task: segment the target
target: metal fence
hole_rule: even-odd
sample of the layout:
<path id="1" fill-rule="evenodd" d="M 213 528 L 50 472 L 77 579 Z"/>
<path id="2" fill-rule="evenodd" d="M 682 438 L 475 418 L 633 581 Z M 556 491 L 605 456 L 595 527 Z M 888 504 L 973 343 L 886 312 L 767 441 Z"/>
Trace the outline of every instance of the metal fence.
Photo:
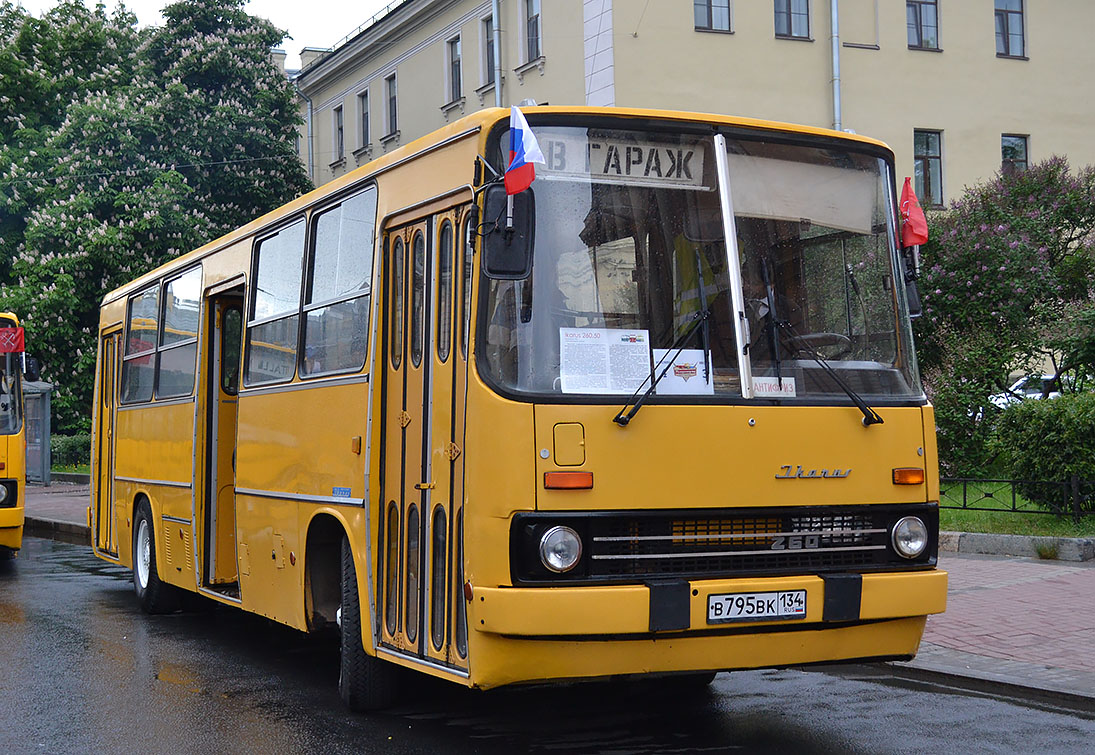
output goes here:
<path id="1" fill-rule="evenodd" d="M 979 511 L 1044 514 L 1071 517 L 1076 524 L 1085 516 L 1095 516 L 1095 481 L 1082 480 L 1074 474 L 1068 481 L 1044 481 L 962 478 L 941 478 L 940 508 Z"/>

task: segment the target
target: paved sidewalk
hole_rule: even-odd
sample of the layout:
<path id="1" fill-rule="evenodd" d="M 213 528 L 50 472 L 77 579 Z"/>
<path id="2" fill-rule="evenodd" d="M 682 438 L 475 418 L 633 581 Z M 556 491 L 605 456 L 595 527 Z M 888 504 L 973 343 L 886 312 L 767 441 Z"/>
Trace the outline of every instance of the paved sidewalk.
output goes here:
<path id="1" fill-rule="evenodd" d="M 1028 558 L 942 553 L 939 565 L 950 573 L 947 613 L 929 617 L 919 655 L 911 662 L 890 664 L 895 674 L 938 677 L 969 684 L 1072 701 L 1087 707 L 1095 706 L 1095 562 L 1040 561 Z M 89 485 L 59 484 L 46 487 L 28 487 L 26 507 L 27 533 L 88 542 L 86 511 L 89 501 Z"/>

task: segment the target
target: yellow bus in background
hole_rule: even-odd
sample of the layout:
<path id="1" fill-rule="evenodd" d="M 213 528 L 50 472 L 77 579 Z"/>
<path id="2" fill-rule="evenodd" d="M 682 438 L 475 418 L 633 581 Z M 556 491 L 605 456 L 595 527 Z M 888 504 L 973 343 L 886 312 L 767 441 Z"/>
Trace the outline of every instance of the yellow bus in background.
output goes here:
<path id="1" fill-rule="evenodd" d="M 24 369 L 28 366 L 25 361 L 23 331 L 17 317 L 12 313 L 0 312 L 0 559 L 12 558 L 21 547 L 25 512 L 25 484 L 26 450 L 22 384 Z"/>
<path id="2" fill-rule="evenodd" d="M 944 611 L 947 579 L 936 563 L 939 491 L 933 415 L 920 383 L 911 335 L 907 262 L 900 246 L 892 152 L 862 136 L 756 120 L 655 110 L 533 107 L 523 110 L 545 156 L 531 188 L 508 199 L 500 179 L 509 158 L 509 111 L 483 110 L 392 152 L 106 295 L 101 308 L 89 518 L 96 555 L 133 569 L 136 598 L 148 612 L 173 611 L 182 592 L 195 592 L 305 631 L 341 630 L 341 697 L 354 709 L 378 707 L 393 699 L 402 667 L 474 687 L 639 674 L 664 676 L 670 684 L 704 684 L 722 670 L 914 656 L 928 615 Z"/>

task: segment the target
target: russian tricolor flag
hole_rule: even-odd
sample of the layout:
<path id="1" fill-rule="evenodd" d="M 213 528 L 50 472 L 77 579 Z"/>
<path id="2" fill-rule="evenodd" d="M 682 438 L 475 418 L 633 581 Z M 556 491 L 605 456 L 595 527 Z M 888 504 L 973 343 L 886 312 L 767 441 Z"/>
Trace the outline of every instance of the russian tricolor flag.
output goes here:
<path id="1" fill-rule="evenodd" d="M 504 183 L 507 195 L 513 195 L 524 191 L 530 187 L 535 178 L 534 163 L 546 164 L 545 158 L 529 125 L 518 107 L 514 106 L 511 108 L 510 131 L 510 162 L 504 175 Z"/>

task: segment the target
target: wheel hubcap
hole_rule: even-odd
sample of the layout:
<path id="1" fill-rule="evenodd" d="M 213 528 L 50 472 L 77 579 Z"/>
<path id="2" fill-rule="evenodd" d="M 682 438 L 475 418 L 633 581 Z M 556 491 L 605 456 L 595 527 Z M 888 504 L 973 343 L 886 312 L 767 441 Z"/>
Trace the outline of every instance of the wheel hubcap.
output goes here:
<path id="1" fill-rule="evenodd" d="M 136 571 L 139 584 L 142 590 L 147 587 L 149 577 L 151 557 L 151 547 L 147 520 L 141 519 L 138 526 L 137 538 Z"/>

